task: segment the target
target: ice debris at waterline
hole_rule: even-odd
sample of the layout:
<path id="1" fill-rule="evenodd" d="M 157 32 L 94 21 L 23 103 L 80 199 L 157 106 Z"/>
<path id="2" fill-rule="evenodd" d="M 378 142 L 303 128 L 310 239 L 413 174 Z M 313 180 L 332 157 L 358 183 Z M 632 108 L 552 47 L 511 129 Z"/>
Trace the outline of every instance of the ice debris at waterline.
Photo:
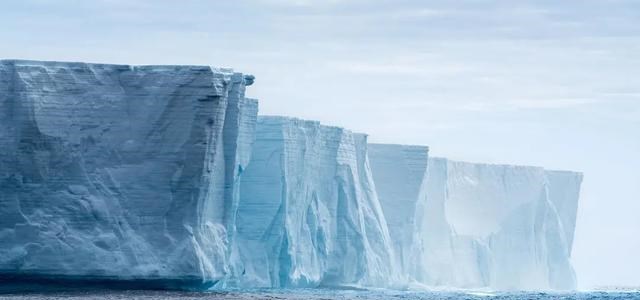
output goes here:
<path id="1" fill-rule="evenodd" d="M 52 284 L 72 283 L 142 288 L 191 289 L 239 287 L 326 287 L 349 286 L 400 288 L 419 286 L 504 289 L 575 289 L 575 275 L 569 262 L 582 174 L 529 167 L 471 164 L 428 158 L 428 147 L 368 144 L 366 135 L 295 118 L 257 116 L 257 101 L 244 97 L 245 88 L 254 82 L 254 76 L 203 66 L 138 66 L 8 60 L 0 61 L 0 281 L 14 283 L 34 282 Z"/>

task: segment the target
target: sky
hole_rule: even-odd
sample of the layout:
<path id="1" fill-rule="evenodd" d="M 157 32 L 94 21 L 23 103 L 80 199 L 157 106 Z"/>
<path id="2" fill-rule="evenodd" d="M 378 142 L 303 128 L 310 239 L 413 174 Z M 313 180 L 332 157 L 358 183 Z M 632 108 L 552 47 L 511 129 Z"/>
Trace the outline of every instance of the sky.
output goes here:
<path id="1" fill-rule="evenodd" d="M 168 1 L 132 0 L 14 0 L 4 1 L 0 13 L 0 58 L 75 61 L 132 64 L 190 64 L 228 67 L 257 76 L 247 95 L 259 99 L 261 114 L 297 116 L 368 133 L 371 142 L 430 145 L 432 155 L 467 161 L 533 165 L 584 172 L 584 177 L 572 258 L 581 289 L 612 285 L 640 286 L 640 140 L 640 0 L 515 1 L 343 0 Z"/>

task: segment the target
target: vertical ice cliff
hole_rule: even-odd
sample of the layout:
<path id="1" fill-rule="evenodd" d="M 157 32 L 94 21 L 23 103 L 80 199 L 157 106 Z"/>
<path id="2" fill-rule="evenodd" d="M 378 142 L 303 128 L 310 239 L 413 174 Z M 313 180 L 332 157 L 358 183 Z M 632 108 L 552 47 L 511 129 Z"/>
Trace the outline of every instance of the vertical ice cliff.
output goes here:
<path id="1" fill-rule="evenodd" d="M 456 288 L 523 289 L 575 289 L 575 277 L 570 261 L 571 250 L 582 174 L 573 172 L 561 171 L 549 171 L 536 167 L 478 164 L 452 161 L 438 158 L 428 158 L 427 147 L 379 144 L 369 144 L 369 151 L 373 176 L 395 250 L 404 274 L 408 279 L 424 285 Z"/>
<path id="2" fill-rule="evenodd" d="M 423 250 L 419 264 L 423 272 L 417 279 L 429 285 L 447 286 L 465 288 L 489 288 L 502 290 L 517 289 L 575 289 L 575 276 L 569 260 L 580 186 L 582 175 L 578 173 L 550 171 L 535 167 L 477 164 L 431 158 L 428 163 L 427 200 L 419 231 L 423 233 L 419 241 Z"/>
<path id="3" fill-rule="evenodd" d="M 416 272 L 416 261 L 419 257 L 417 236 L 418 230 L 416 220 L 421 220 L 426 202 L 426 177 L 428 157 L 428 147 L 422 146 L 397 145 L 389 144 L 369 144 L 368 148 L 372 172 L 378 195 L 388 225 L 397 262 L 403 274 L 407 277 Z"/>
<path id="4" fill-rule="evenodd" d="M 230 272 L 228 262 L 234 251 L 227 241 L 233 237 L 236 209 L 239 201 L 238 180 L 249 158 L 257 109 L 257 101 L 244 98 L 244 88 L 254 79 L 230 70 L 196 66 L 141 66 L 23 61 L 0 61 L 0 276 L 18 277 L 81 278 L 85 280 L 139 280 L 162 287 L 200 287 L 214 284 Z"/>
<path id="5" fill-rule="evenodd" d="M 200 66 L 140 66 L 0 60 L 0 281 L 81 281 L 160 288 L 371 286 L 376 287 L 404 287 L 405 282 L 461 288 L 520 289 L 574 289 L 575 277 L 570 260 L 582 174 L 531 167 L 466 163 L 428 157 L 427 146 L 367 144 L 367 136 L 317 122 L 284 117 L 257 117 L 257 101 L 245 97 L 245 87 L 253 83 L 253 76 Z"/>
<path id="6" fill-rule="evenodd" d="M 259 117 L 251 162 L 244 171 L 241 181 L 240 205 L 237 217 L 238 234 L 236 238 L 244 265 L 239 284 L 247 286 L 286 287 L 356 285 L 389 286 L 395 275 L 387 226 L 380 207 L 371 175 L 367 154 L 366 136 L 352 133 L 341 128 L 321 125 L 317 122 L 281 117 Z"/>
<path id="7" fill-rule="evenodd" d="M 550 273 L 549 277 L 551 289 L 567 289 L 576 285 L 576 277 L 572 266 L 568 259 L 571 255 L 576 222 L 579 195 L 582 178 L 582 174 L 568 171 L 545 171 L 547 182 L 547 186 L 548 198 L 561 222 L 554 223 L 554 227 L 549 227 L 549 240 L 557 242 L 549 246 L 549 257 Z"/>

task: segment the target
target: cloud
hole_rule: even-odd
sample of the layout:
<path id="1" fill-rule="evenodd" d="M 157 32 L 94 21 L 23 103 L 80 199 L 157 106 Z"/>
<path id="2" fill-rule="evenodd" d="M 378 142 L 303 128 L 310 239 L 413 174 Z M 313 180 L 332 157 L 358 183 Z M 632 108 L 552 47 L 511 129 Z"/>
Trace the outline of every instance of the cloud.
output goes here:
<path id="1" fill-rule="evenodd" d="M 507 102 L 510 107 L 516 109 L 559 109 L 572 108 L 585 105 L 598 103 L 598 99 L 590 98 L 543 98 L 539 99 L 525 99 L 511 100 Z"/>
<path id="2" fill-rule="evenodd" d="M 301 7 L 313 7 L 328 6 L 338 4 L 346 0 L 260 0 L 263 4 L 270 5 L 286 6 Z"/>

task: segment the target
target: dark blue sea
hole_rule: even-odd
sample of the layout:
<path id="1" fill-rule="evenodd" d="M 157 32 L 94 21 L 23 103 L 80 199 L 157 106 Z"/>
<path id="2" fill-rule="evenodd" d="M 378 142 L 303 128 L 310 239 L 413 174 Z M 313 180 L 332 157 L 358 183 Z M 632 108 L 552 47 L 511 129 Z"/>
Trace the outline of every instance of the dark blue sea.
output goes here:
<path id="1" fill-rule="evenodd" d="M 378 299 L 383 300 L 446 299 L 562 299 L 640 299 L 640 291 L 598 291 L 561 293 L 527 292 L 496 293 L 488 292 L 459 292 L 447 291 L 427 292 L 376 290 L 340 290 L 318 289 L 302 289 L 288 290 L 234 290 L 218 292 L 186 292 L 164 291 L 142 291 L 138 290 L 132 291 L 94 290 L 52 291 L 43 292 L 33 291 L 4 292 L 0 295 L 0 299 L 17 299 L 21 300 L 34 299 L 162 299 L 260 299 L 278 300 L 299 299 L 325 300 L 340 299 Z"/>

